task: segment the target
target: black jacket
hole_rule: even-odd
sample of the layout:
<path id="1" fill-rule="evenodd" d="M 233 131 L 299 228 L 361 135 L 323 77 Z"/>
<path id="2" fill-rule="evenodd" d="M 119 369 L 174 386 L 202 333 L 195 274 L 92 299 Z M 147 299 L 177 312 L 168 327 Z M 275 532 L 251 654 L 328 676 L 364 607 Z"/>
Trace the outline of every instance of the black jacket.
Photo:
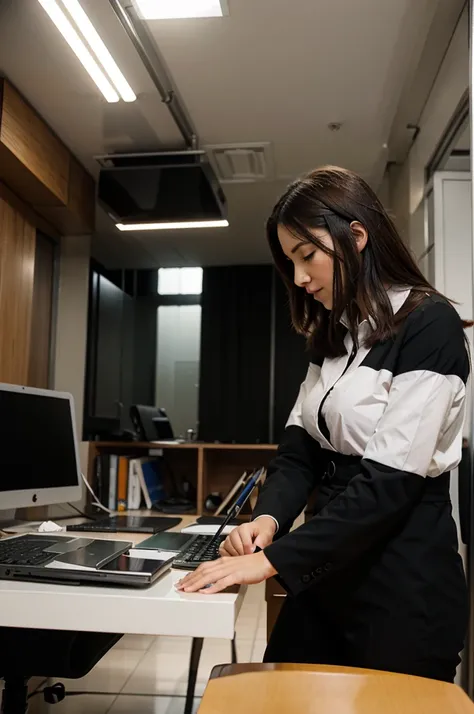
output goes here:
<path id="1" fill-rule="evenodd" d="M 272 462 L 253 516 L 271 515 L 280 527 L 275 542 L 264 550 L 291 594 L 296 595 L 347 570 L 389 539 L 399 536 L 418 503 L 442 491 L 449 502 L 445 486 L 450 481 L 442 477 L 458 465 L 461 456 L 466 386 L 469 370 L 469 360 L 461 321 L 455 309 L 440 296 L 427 296 L 423 303 L 410 314 L 394 339 L 367 349 L 363 343 L 364 331 L 371 328 L 365 322 L 359 326 L 359 348 L 351 362 L 352 340 L 348 331 L 346 338 L 347 356 L 311 364 L 290 418 L 276 457 Z M 339 455 L 355 459 L 349 478 L 325 499 L 320 499 L 317 513 L 304 525 L 288 533 L 293 522 L 306 505 L 312 490 L 321 488 L 331 460 L 337 461 Z M 409 290 L 388 291 L 395 313 L 409 296 Z M 410 532 L 410 538 L 425 543 L 431 535 L 421 523 Z"/>

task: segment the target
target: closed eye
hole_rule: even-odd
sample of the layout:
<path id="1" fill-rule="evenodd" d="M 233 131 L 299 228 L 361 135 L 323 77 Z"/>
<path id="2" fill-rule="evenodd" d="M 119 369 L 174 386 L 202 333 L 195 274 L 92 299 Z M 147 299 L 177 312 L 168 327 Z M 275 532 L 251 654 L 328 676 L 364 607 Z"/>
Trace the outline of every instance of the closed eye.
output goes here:
<path id="1" fill-rule="evenodd" d="M 314 255 L 315 255 L 315 251 L 312 251 L 312 252 L 305 256 L 303 259 L 304 262 L 310 262 Z"/>

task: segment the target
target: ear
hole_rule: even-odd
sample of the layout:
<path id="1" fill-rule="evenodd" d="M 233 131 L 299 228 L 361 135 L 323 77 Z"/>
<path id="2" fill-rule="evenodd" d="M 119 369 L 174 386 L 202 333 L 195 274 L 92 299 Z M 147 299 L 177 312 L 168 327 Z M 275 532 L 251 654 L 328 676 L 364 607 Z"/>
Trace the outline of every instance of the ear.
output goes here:
<path id="1" fill-rule="evenodd" d="M 350 225 L 351 231 L 356 242 L 358 252 L 361 253 L 367 245 L 368 238 L 368 234 L 366 229 L 361 223 L 357 221 L 353 221 Z"/>

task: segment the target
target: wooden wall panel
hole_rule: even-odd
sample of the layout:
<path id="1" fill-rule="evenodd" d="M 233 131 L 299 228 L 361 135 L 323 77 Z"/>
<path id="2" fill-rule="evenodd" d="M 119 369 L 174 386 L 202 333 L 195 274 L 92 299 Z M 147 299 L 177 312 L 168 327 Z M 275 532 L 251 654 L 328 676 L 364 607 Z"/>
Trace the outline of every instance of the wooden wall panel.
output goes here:
<path id="1" fill-rule="evenodd" d="M 27 384 L 28 380 L 34 277 L 36 229 L 17 211 L 0 198 L 0 322 L 2 333 L 0 344 L 0 382 Z"/>
<path id="2" fill-rule="evenodd" d="M 93 179 L 84 169 L 75 158 L 71 156 L 68 191 L 68 201 L 67 206 L 44 206 L 36 208 L 63 234 L 70 235 L 87 234 L 93 232 L 95 227 L 95 183 Z"/>
<path id="3" fill-rule="evenodd" d="M 69 182 L 69 186 L 68 209 L 71 214 L 82 220 L 83 229 L 91 231 L 95 230 L 95 215 L 96 187 L 94 179 L 88 174 L 75 158 L 71 156 Z"/>
<path id="4" fill-rule="evenodd" d="M 32 315 L 31 322 L 31 343 L 29 359 L 29 366 L 28 385 L 40 388 L 48 388 L 51 356 L 52 321 L 55 246 L 51 240 L 42 234 L 38 232 L 36 240 Z"/>
<path id="5" fill-rule="evenodd" d="M 67 149 L 56 137 L 35 111 L 25 101 L 12 85 L 4 80 L 3 87 L 2 109 L 0 131 L 0 143 L 18 162 L 22 170 L 30 173 L 46 191 L 37 197 L 30 196 L 28 200 L 33 204 L 66 205 L 68 200 L 68 193 L 70 153 Z M 14 185 L 9 181 L 10 185 L 15 189 Z"/>
<path id="6" fill-rule="evenodd" d="M 2 199 L 16 211 L 22 214 L 26 221 L 35 227 L 56 242 L 60 242 L 61 235 L 52 224 L 34 210 L 34 208 L 21 199 L 4 183 L 0 181 L 0 200 Z"/>
<path id="7" fill-rule="evenodd" d="M 95 181 L 44 121 L 13 86 L 6 80 L 0 78 L 0 179 L 19 197 L 55 227 L 63 235 L 91 234 L 95 226 Z"/>

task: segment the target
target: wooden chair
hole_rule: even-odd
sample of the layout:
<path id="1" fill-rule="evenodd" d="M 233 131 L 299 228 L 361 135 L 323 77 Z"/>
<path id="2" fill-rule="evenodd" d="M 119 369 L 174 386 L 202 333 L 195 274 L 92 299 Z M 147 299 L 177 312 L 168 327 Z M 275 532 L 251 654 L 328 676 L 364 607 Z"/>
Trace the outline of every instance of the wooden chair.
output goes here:
<path id="1" fill-rule="evenodd" d="M 242 664 L 238 665 L 221 665 L 214 668 L 199 709 L 199 714 L 240 714 L 247 711 L 253 714 L 286 714 L 294 712 L 305 714 L 418 714 L 474 714 L 474 705 L 463 691 L 455 685 L 413 676 L 344 667 L 290 664 Z"/>

